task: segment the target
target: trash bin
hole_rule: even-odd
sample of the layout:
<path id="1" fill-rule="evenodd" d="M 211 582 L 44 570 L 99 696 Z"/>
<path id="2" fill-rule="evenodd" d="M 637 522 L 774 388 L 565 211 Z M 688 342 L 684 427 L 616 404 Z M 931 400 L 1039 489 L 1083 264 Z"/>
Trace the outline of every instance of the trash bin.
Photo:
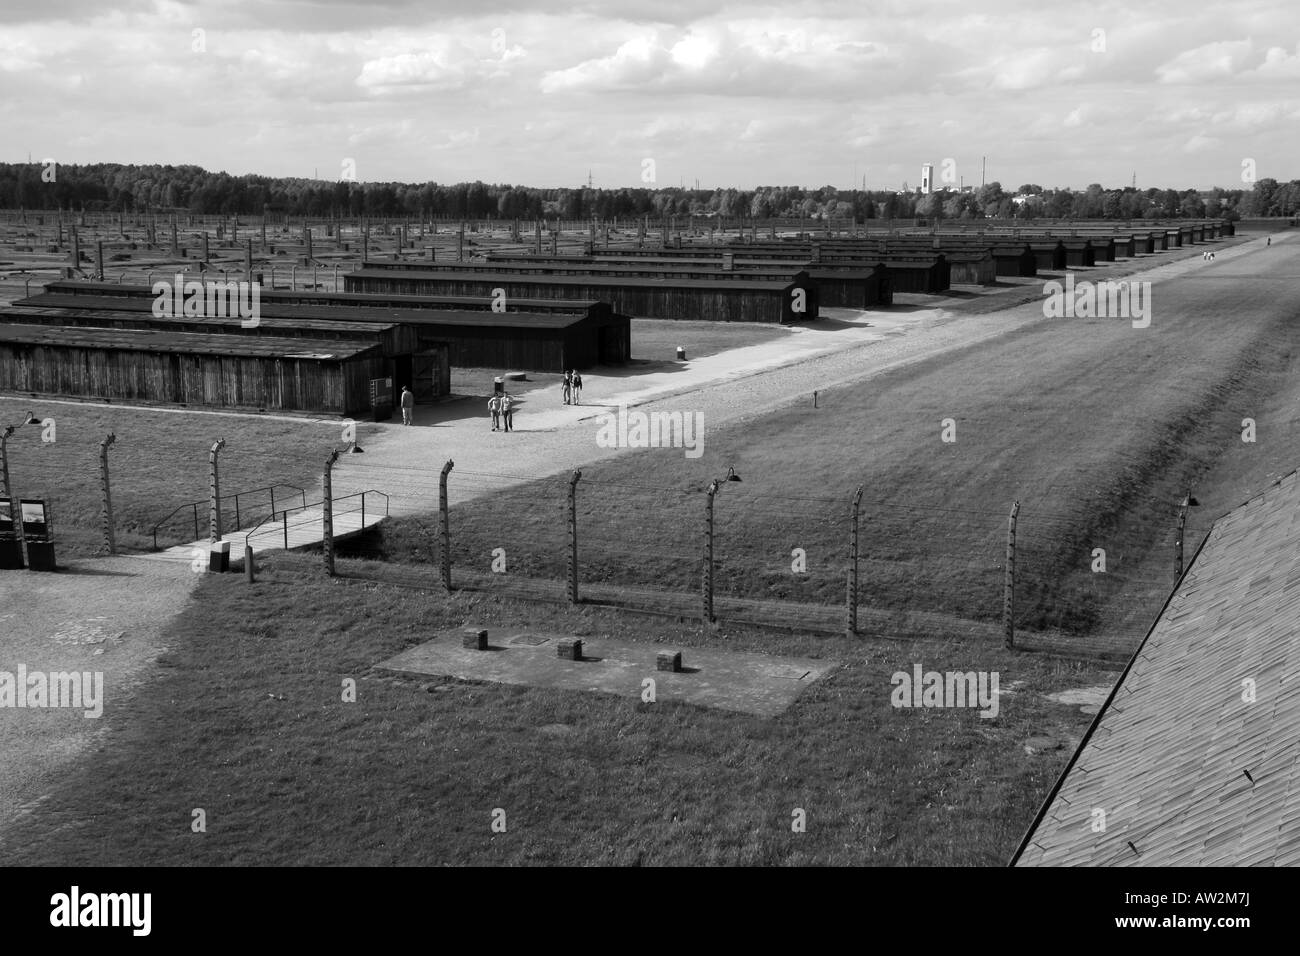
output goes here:
<path id="1" fill-rule="evenodd" d="M 499 395 L 504 394 L 504 383 L 502 375 L 494 378 L 494 394 Z"/>
<path id="2" fill-rule="evenodd" d="M 21 542 L 11 535 L 0 535 L 0 570 L 16 570 L 25 568 Z"/>
<path id="3" fill-rule="evenodd" d="M 21 542 L 18 538 L 14 518 L 15 503 L 10 498 L 0 498 L 0 570 L 10 570 L 23 569 L 25 564 Z"/>
<path id="4" fill-rule="evenodd" d="M 52 572 L 57 570 L 53 541 L 34 541 L 28 540 L 27 545 L 28 568 L 33 571 L 47 571 Z"/>
<path id="5" fill-rule="evenodd" d="M 679 346 L 676 350 L 676 356 L 677 360 L 682 361 L 686 360 L 686 355 L 684 347 Z"/>

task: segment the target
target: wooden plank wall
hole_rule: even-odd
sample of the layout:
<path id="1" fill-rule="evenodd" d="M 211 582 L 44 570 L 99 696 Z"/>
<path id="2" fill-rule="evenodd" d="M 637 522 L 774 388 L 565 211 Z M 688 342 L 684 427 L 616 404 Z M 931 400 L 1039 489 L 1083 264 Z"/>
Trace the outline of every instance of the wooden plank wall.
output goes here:
<path id="1" fill-rule="evenodd" d="M 589 298 L 609 302 L 615 311 L 623 314 L 656 318 L 745 322 L 771 322 L 792 321 L 787 290 L 763 289 L 730 289 L 699 287 L 620 287 L 616 285 L 571 286 L 532 281 L 528 276 L 520 276 L 518 281 L 489 281 L 463 276 L 443 276 L 432 274 L 427 277 L 348 277 L 348 290 L 386 294 L 490 296 L 494 287 L 506 288 L 507 298 Z M 810 283 L 810 313 L 800 318 L 815 319 L 815 286 Z"/>
<path id="2" fill-rule="evenodd" d="M 381 375 L 384 358 L 372 353 L 348 360 L 329 360 L 201 355 L 167 352 L 150 352 L 69 346 L 55 347 L 0 343 L 0 391 L 19 391 L 75 397 L 230 408 L 254 408 L 348 414 L 369 409 L 368 379 Z"/>

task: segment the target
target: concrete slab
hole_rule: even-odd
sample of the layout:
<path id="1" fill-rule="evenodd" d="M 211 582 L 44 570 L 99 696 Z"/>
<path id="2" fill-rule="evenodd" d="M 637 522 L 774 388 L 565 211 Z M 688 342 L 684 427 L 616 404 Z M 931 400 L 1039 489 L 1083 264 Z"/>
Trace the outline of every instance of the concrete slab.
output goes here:
<path id="1" fill-rule="evenodd" d="M 663 645 L 584 637 L 582 661 L 561 660 L 555 652 L 558 642 L 567 635 L 522 629 L 490 631 L 488 651 L 462 648 L 461 629 L 445 631 L 427 643 L 409 649 L 377 665 L 381 669 L 417 675 L 437 675 L 469 680 L 614 694 L 641 700 L 643 678 L 654 678 L 657 703 L 673 701 L 774 718 L 786 710 L 804 689 L 839 666 L 838 662 L 684 647 L 682 672 L 657 671 L 657 654 L 664 649 Z"/>

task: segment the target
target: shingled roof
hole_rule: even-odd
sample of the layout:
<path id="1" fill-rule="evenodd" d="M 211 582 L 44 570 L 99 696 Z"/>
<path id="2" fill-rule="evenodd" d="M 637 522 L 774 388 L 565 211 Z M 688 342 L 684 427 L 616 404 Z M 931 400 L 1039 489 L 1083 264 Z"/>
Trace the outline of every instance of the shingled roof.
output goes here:
<path id="1" fill-rule="evenodd" d="M 1170 600 L 1115 687 L 1012 860 L 1012 865 L 1142 866 L 1300 865 L 1300 473 L 1293 472 L 1216 522 Z M 1104 832 L 1094 832 L 1095 810 L 1105 811 Z M 1249 683 L 1253 682 L 1254 702 L 1247 702 Z"/>

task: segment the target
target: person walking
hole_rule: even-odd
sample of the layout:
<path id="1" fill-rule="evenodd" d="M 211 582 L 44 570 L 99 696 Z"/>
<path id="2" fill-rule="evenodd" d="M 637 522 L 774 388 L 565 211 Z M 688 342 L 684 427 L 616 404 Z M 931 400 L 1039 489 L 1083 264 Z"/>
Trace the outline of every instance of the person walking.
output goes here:
<path id="1" fill-rule="evenodd" d="M 562 389 L 563 404 L 567 405 L 570 404 L 572 396 L 572 383 L 571 372 L 565 370 Z"/>
<path id="2" fill-rule="evenodd" d="M 582 377 L 575 369 L 572 373 L 572 386 L 573 404 L 580 404 L 580 395 L 582 387 Z"/>
<path id="3" fill-rule="evenodd" d="M 501 400 L 501 411 L 504 422 L 504 429 L 507 433 L 513 430 L 513 419 L 514 401 L 510 395 L 504 394 Z"/>
<path id="4" fill-rule="evenodd" d="M 409 387 L 404 386 L 401 394 L 400 401 L 403 423 L 403 425 L 408 426 L 412 424 L 412 420 L 414 401 L 414 396 Z"/>
<path id="5" fill-rule="evenodd" d="M 501 400 L 498 396 L 493 395 L 488 404 L 488 408 L 490 413 L 492 424 L 492 431 L 498 431 L 500 426 Z"/>

